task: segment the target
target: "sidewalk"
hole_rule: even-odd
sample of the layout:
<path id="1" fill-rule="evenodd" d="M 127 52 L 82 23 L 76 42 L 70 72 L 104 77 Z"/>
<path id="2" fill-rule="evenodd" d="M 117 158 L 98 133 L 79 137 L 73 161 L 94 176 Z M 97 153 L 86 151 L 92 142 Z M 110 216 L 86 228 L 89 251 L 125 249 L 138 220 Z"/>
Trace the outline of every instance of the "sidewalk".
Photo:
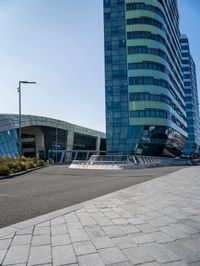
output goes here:
<path id="1" fill-rule="evenodd" d="M 109 265 L 124 266 L 135 265 L 154 266 L 158 265 L 175 266 L 182 266 L 187 265 L 196 266 L 200 265 L 200 166 L 186 168 L 166 176 L 154 179 L 83 203 L 4 228 L 0 230 L 0 265 L 12 265 L 23 266 L 27 265 L 54 266 L 64 265 L 97 266 Z"/>

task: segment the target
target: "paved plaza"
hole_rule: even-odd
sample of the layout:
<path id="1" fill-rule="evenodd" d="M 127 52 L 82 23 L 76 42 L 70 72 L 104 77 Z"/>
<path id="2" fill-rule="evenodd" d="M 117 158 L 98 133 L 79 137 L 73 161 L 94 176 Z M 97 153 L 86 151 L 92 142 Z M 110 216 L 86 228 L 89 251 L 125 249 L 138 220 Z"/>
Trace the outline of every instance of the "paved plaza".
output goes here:
<path id="1" fill-rule="evenodd" d="M 185 168 L 173 173 L 144 182 L 83 203 L 79 204 L 23 222 L 4 228 L 0 229 L 0 264 L 5 265 L 12 265 L 23 266 L 27 265 L 54 266 L 64 265 L 97 266 L 109 265 L 121 266 L 140 265 L 149 266 L 164 265 L 169 266 L 200 265 L 200 166 Z"/>
<path id="2" fill-rule="evenodd" d="M 97 170 L 90 170 L 70 169 L 65 165 L 57 165 L 40 169 L 24 175 L 19 176 L 15 178 L 0 180 L 0 213 L 4 215 L 0 215 L 0 228 L 29 219 L 79 203 L 134 185 L 148 180 L 174 172 L 178 169 L 182 169 L 180 166 L 153 168 L 138 170 L 121 171 Z"/>

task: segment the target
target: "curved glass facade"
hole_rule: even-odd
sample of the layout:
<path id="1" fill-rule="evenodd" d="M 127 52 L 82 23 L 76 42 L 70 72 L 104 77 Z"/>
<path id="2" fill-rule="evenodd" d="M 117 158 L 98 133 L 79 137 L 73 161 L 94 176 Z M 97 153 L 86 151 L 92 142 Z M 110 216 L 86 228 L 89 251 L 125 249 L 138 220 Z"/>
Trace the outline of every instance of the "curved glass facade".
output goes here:
<path id="1" fill-rule="evenodd" d="M 107 142 L 107 152 L 111 154 L 134 154 L 157 155 L 180 155 L 185 140 L 187 136 L 187 127 L 181 59 L 181 53 L 178 9 L 176 0 L 104 0 L 104 22 L 105 44 L 105 75 L 106 97 L 106 120 Z"/>
<path id="2" fill-rule="evenodd" d="M 65 158 L 68 162 L 75 157 L 77 159 L 87 159 L 92 151 L 97 153 L 101 151 L 105 153 L 105 133 L 79 126 L 55 119 L 45 117 L 28 115 L 22 115 L 22 154 L 28 157 L 37 157 L 43 159 L 54 158 L 55 156 L 57 162 L 63 162 Z M 18 115 L 12 114 L 0 114 L 0 157 L 4 156 L 15 157 L 19 155 L 18 135 L 19 123 L 19 119 Z"/>

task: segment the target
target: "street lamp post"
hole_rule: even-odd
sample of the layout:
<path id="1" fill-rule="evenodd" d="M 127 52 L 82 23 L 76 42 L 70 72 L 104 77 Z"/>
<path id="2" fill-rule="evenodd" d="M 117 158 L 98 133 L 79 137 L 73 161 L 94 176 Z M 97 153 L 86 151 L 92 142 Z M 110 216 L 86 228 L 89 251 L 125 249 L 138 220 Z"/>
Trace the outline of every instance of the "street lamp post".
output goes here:
<path id="1" fill-rule="evenodd" d="M 21 161 L 22 152 L 22 148 L 21 133 L 21 84 L 36 84 L 36 82 L 23 81 L 19 81 L 19 86 L 17 90 L 18 90 L 19 96 L 19 153 L 20 159 Z"/>

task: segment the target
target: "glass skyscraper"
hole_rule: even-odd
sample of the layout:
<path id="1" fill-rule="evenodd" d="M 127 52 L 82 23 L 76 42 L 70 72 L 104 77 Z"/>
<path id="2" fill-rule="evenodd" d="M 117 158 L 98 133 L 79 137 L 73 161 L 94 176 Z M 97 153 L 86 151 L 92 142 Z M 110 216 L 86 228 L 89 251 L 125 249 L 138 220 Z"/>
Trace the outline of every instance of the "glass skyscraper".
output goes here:
<path id="1" fill-rule="evenodd" d="M 176 0 L 104 0 L 104 24 L 105 46 L 105 78 L 106 112 L 107 154 L 125 154 L 129 155 L 136 154 L 152 155 L 173 156 L 180 155 L 182 148 L 187 137 L 187 128 L 184 95 L 184 90 L 182 74 L 180 37 L 179 24 L 179 16 Z"/>
<path id="2" fill-rule="evenodd" d="M 183 151 L 183 155 L 185 155 L 190 156 L 190 155 L 195 153 L 199 153 L 200 149 L 200 121 L 199 108 L 198 93 L 197 86 L 196 71 L 195 64 L 191 55 L 190 50 L 189 43 L 188 39 L 186 35 L 182 35 L 180 40 L 181 40 L 182 62 L 183 75 L 185 95 L 186 105 L 186 110 L 188 129 L 188 138 L 185 144 Z"/>

